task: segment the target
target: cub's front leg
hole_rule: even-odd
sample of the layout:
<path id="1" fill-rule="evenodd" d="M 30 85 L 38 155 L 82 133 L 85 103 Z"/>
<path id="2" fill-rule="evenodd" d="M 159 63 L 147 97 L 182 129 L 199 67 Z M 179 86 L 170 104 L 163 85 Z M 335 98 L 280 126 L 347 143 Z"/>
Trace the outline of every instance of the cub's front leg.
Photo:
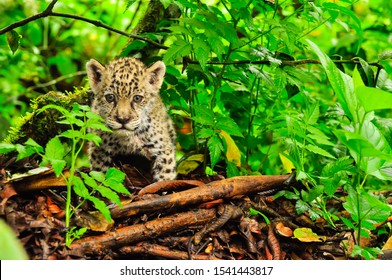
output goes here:
<path id="1" fill-rule="evenodd" d="M 172 180 L 176 179 L 176 168 L 175 151 L 175 147 L 166 147 L 166 150 L 156 150 L 152 151 L 152 157 L 151 155 L 152 165 L 152 174 L 155 181 Z"/>
<path id="2" fill-rule="evenodd" d="M 106 172 L 109 168 L 109 167 L 113 166 L 111 153 L 107 150 L 101 147 L 96 146 L 94 143 L 90 142 L 89 145 L 89 158 L 91 166 L 91 170 L 97 171 L 101 171 Z"/>

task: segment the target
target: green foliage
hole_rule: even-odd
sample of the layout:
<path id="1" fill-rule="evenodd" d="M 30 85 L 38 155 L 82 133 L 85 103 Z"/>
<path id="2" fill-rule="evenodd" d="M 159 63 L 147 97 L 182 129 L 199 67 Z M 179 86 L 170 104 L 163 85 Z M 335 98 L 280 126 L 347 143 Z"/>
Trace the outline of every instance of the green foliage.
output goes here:
<path id="1" fill-rule="evenodd" d="M 66 227 L 69 227 L 71 217 L 75 212 L 86 200 L 91 201 L 96 209 L 99 210 L 108 221 L 112 221 L 110 214 L 105 202 L 99 198 L 97 194 L 114 202 L 121 206 L 121 202 L 118 193 L 129 194 L 128 190 L 124 187 L 122 183 L 125 178 L 125 174 L 115 168 L 111 168 L 105 173 L 93 171 L 89 173 L 79 172 L 80 177 L 77 176 L 76 165 L 78 157 L 87 141 L 92 141 L 98 146 L 102 140 L 95 134 L 88 131 L 91 129 L 105 131 L 110 131 L 105 125 L 103 119 L 98 115 L 90 111 L 89 106 L 79 104 L 75 103 L 72 109 L 69 111 L 63 107 L 56 105 L 45 105 L 39 112 L 41 113 L 50 109 L 59 111 L 63 117 L 56 123 L 66 125 L 70 128 L 49 140 L 44 148 L 32 139 L 28 139 L 23 145 L 19 144 L 0 143 L 0 153 L 18 152 L 18 160 L 35 154 L 39 154 L 43 160 L 42 164 L 50 163 L 57 177 L 61 175 L 67 185 L 67 196 L 65 212 L 66 214 Z M 74 239 L 80 237 L 86 230 L 73 228 L 66 233 L 66 245 L 69 246 Z M 76 207 L 71 207 L 71 194 L 72 190 L 84 200 Z M 71 158 L 68 160 L 69 176 L 65 176 L 64 170 L 67 165 L 67 154 Z"/>
<path id="2" fill-rule="evenodd" d="M 297 179 L 305 184 L 305 189 L 278 193 L 296 201 L 297 212 L 309 214 L 311 218 L 324 217 L 333 228 L 341 223 L 356 231 L 357 241 L 375 226 L 374 211 L 381 211 L 383 218 L 387 213 L 386 203 L 373 195 L 374 191 L 390 189 L 392 174 L 392 128 L 391 105 L 392 81 L 388 73 L 392 72 L 390 41 L 392 6 L 391 1 L 274 1 L 243 1 L 231 0 L 217 1 L 161 0 L 162 6 L 177 5 L 181 12 L 181 18 L 166 19 L 159 23 L 155 33 L 139 34 L 163 46 L 150 61 L 161 59 L 166 63 L 167 69 L 162 95 L 179 127 L 190 121 L 192 130 L 178 135 L 179 156 L 190 157 L 181 160 L 178 170 L 186 174 L 201 165 L 208 176 L 224 170 L 227 176 L 251 174 L 277 174 L 296 169 Z M 14 35 L 7 43 L 5 36 L 0 36 L 0 77 L 5 77 L 0 82 L 0 128 L 16 125 L 16 116 L 29 110 L 25 100 L 49 90 L 63 90 L 84 84 L 78 73 L 89 58 L 94 57 L 106 62 L 117 55 L 126 53 L 140 57 L 142 52 L 153 45 L 143 40 L 131 41 L 82 22 L 57 17 L 33 22 L 16 30 L 22 37 Z M 138 23 L 146 7 L 146 1 L 117 1 L 115 6 L 108 0 L 98 2 L 90 0 L 56 7 L 56 11 L 72 13 L 83 10 L 85 16 L 130 32 Z M 42 154 L 49 152 L 51 164 L 59 175 L 64 165 L 62 153 L 69 153 L 63 139 L 100 142 L 94 135 L 80 132 L 81 116 L 65 120 L 76 127 L 59 135 L 44 149 L 32 142 L 22 145 L 27 139 L 12 146 L 5 144 L 0 145 L 0 152 L 17 151 L 20 158 L 38 152 Z M 111 192 L 99 190 L 110 179 L 115 192 L 121 190 L 121 184 L 101 174 L 91 172 L 76 180 L 77 190 L 85 199 L 93 188 L 103 196 L 114 198 Z M 36 1 L 28 6 L 24 2 L 6 0 L 4 6 L 4 26 L 46 8 L 44 1 Z M 338 218 L 336 209 L 330 209 L 326 200 L 339 195 L 335 192 L 340 188 L 349 194 L 344 208 L 353 216 L 348 219 Z M 366 258 L 374 255 L 377 250 L 356 247 L 354 253 Z M 87 126 L 96 129 L 100 128 L 93 119 Z M 20 45 L 13 55 L 10 48 L 15 50 L 16 42 Z M 313 65 L 315 57 L 322 65 Z"/>
<path id="3" fill-rule="evenodd" d="M 21 243 L 18 239 L 13 231 L 3 219 L 0 219 L 0 260 L 27 260 L 28 258 L 27 254 Z"/>

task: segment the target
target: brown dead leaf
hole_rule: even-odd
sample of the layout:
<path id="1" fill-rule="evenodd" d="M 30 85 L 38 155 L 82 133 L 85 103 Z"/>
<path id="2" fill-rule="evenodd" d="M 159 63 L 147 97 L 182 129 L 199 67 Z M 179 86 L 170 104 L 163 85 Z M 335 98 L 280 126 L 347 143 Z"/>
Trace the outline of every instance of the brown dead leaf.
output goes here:
<path id="1" fill-rule="evenodd" d="M 382 249 L 384 251 L 388 250 L 392 250 L 392 236 L 390 236 L 386 243 L 384 245 Z"/>
<path id="2" fill-rule="evenodd" d="M 288 237 L 292 237 L 293 236 L 293 232 L 289 227 L 283 226 L 285 225 L 281 222 L 277 223 L 275 228 L 279 235 L 280 234 L 282 236 Z"/>
<path id="3" fill-rule="evenodd" d="M 114 221 L 109 222 L 100 212 L 96 211 L 97 212 L 81 213 L 75 218 L 75 221 L 78 226 L 83 227 L 90 229 L 94 231 L 103 232 L 107 231 L 114 226 Z"/>

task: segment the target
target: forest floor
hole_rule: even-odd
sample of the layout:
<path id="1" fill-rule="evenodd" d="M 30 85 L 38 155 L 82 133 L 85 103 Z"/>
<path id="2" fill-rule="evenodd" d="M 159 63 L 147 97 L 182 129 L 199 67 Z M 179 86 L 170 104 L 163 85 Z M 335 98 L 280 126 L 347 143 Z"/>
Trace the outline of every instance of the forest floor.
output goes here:
<path id="1" fill-rule="evenodd" d="M 68 247 L 64 246 L 65 238 L 64 208 L 66 193 L 65 183 L 55 176 L 52 170 L 42 170 L 36 174 L 9 180 L 5 165 L 0 162 L 1 171 L 0 192 L 0 215 L 14 231 L 31 259 L 253 259 L 286 259 L 293 260 L 348 259 L 355 243 L 354 233 L 348 230 L 341 224 L 336 223 L 334 228 L 321 217 L 313 221 L 307 213 L 298 214 L 295 207 L 296 201 L 281 197 L 274 199 L 274 194 L 283 189 L 303 188 L 295 179 L 294 174 L 271 176 L 251 176 L 226 179 L 222 176 L 203 177 L 197 174 L 182 176 L 179 180 L 154 183 L 145 171 L 127 164 L 118 167 L 126 173 L 125 185 L 132 195 L 122 197 L 123 207 L 108 205 L 114 221 L 110 223 L 87 202 L 72 218 L 72 225 L 88 228 L 87 232 Z M 370 247 L 385 243 L 385 238 L 371 233 L 369 239 L 361 239 L 361 246 Z M 340 199 L 328 200 L 328 206 L 336 210 L 335 216 L 347 216 Z M 384 254 L 380 258 L 391 258 L 391 250 L 385 247 Z M 74 203 L 78 202 L 75 196 Z"/>

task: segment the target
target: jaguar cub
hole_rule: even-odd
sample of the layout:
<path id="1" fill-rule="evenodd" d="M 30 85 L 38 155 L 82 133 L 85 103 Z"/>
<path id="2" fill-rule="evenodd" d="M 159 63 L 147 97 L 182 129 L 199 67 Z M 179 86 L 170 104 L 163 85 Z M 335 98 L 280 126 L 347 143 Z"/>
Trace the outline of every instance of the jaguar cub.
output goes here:
<path id="1" fill-rule="evenodd" d="M 93 170 L 106 171 L 112 164 L 113 157 L 135 154 L 143 155 L 152 162 L 152 174 L 155 181 L 176 179 L 175 144 L 175 133 L 172 121 L 169 116 L 159 94 L 166 68 L 164 63 L 159 61 L 148 68 L 140 61 L 134 58 L 121 58 L 111 62 L 105 66 L 92 58 L 86 65 L 88 78 L 93 95 L 91 107 L 93 112 L 98 113 L 106 122 L 106 124 L 113 132 L 93 131 L 103 139 L 100 147 L 90 142 L 89 151 L 89 156 L 91 164 Z"/>

